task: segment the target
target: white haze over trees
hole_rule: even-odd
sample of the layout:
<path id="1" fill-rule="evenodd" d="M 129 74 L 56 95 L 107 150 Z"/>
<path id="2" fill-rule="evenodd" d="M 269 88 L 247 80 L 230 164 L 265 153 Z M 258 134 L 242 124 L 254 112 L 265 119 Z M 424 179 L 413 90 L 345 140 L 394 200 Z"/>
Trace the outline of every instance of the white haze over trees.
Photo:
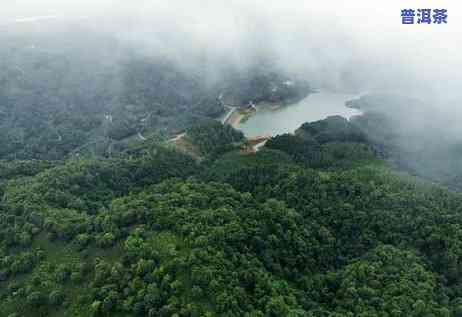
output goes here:
<path id="1" fill-rule="evenodd" d="M 110 32 L 132 43 L 139 49 L 145 49 L 147 54 L 163 54 L 176 57 L 181 61 L 187 60 L 189 54 L 206 52 L 212 58 L 227 57 L 242 65 L 261 53 L 272 55 L 278 63 L 291 70 L 306 75 L 320 86 L 329 86 L 339 88 L 355 88 L 363 91 L 372 89 L 410 91 L 414 94 L 428 93 L 434 97 L 456 96 L 461 83 L 462 55 L 462 6 L 460 1 L 327 1 L 315 2 L 303 0 L 275 1 L 252 0 L 140 1 L 131 2 L 102 0 L 93 1 L 20 0 L 4 2 L 0 13 L 2 29 L 7 32 L 24 24 L 42 24 L 53 21 L 74 23 L 78 21 L 86 26 Z M 401 8 L 448 8 L 448 25 L 402 25 L 400 15 Z"/>
<path id="2" fill-rule="evenodd" d="M 147 57 L 167 57 L 193 72 L 197 70 L 198 60 L 210 63 L 206 73 L 211 81 L 218 77 L 227 76 L 214 67 L 223 61 L 230 62 L 239 67 L 244 68 L 263 56 L 284 69 L 307 79 L 313 87 L 356 93 L 389 91 L 415 97 L 437 107 L 438 111 L 451 122 L 461 114 L 462 82 L 462 2 L 455 0 L 431 1 L 337 1 L 331 0 L 316 2 L 301 0 L 276 1 L 250 0 L 137 1 L 133 2 L 104 0 L 92 1 L 19 0 L 6 2 L 0 5 L 0 26 L 2 33 L 7 35 L 16 32 L 30 32 L 32 40 L 35 32 L 49 33 L 64 29 L 67 24 L 81 28 L 84 39 L 86 32 L 103 33 L 116 38 L 139 54 L 143 54 Z M 448 24 L 438 25 L 401 25 L 400 10 L 407 8 L 443 8 L 448 10 Z M 108 60 L 117 60 L 115 51 L 113 56 L 108 56 Z M 459 134 L 459 128 L 454 128 L 453 134 Z M 425 124 L 416 120 L 418 125 Z"/>

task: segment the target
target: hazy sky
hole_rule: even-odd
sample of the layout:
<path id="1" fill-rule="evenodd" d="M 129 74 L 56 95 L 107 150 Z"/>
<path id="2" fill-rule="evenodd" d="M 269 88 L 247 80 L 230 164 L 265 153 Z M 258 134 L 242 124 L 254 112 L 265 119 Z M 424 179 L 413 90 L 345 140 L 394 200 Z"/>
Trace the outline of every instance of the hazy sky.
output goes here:
<path id="1" fill-rule="evenodd" d="M 113 30 L 119 37 L 149 52 L 178 55 L 180 59 L 189 51 L 201 49 L 218 56 L 225 56 L 238 62 L 244 62 L 256 51 L 271 51 L 279 62 L 291 70 L 308 73 L 322 85 L 324 81 L 339 86 L 351 77 L 364 80 L 366 89 L 402 88 L 419 91 L 446 90 L 457 94 L 462 81 L 462 0 L 398 0 L 389 1 L 375 0 L 334 1 L 282 0 L 278 1 L 258 0 L 165 0 L 161 1 L 81 0 L 7 0 L 0 4 L 0 25 L 10 29 L 26 24 L 37 25 L 51 21 L 80 21 L 101 29 Z M 448 25 L 401 25 L 400 10 L 406 8 L 443 8 L 448 10 Z"/>

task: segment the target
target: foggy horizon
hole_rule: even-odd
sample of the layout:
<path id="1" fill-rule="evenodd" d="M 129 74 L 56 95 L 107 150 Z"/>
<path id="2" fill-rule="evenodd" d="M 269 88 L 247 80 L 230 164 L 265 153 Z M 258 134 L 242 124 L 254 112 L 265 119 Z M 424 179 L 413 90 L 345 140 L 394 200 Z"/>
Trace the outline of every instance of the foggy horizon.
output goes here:
<path id="1" fill-rule="evenodd" d="M 111 36 L 148 57 L 156 56 L 174 58 L 180 63 L 186 61 L 196 54 L 205 54 L 210 60 L 223 59 L 244 67 L 256 56 L 270 58 L 278 65 L 293 73 L 305 76 L 318 86 L 344 90 L 371 91 L 396 90 L 425 98 L 434 98 L 437 93 L 440 100 L 457 98 L 461 95 L 457 88 L 462 82 L 460 72 L 454 71 L 462 68 L 462 58 L 460 54 L 462 42 L 457 40 L 462 34 L 462 5 L 455 1 L 441 1 L 437 3 L 417 1 L 394 1 L 386 3 L 375 1 L 356 1 L 345 8 L 341 1 L 324 1 L 320 4 L 312 5 L 305 1 L 292 0 L 282 3 L 278 1 L 210 1 L 198 2 L 170 1 L 146 1 L 131 5 L 112 1 L 84 2 L 80 1 L 61 3 L 57 1 L 16 1 L 0 14 L 0 26 L 7 34 L 14 31 L 51 33 L 62 30 L 62 25 L 72 25 Z M 400 9 L 430 7 L 448 8 L 450 22 L 445 25 L 401 25 L 400 20 Z"/>

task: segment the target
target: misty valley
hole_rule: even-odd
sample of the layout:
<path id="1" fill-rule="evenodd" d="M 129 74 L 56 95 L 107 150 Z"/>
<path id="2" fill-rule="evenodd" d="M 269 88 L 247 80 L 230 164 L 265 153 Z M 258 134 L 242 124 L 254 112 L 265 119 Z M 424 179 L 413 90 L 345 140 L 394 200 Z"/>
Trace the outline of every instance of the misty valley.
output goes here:
<path id="1" fill-rule="evenodd" d="M 0 317 L 76 316 L 243 317 L 439 317 L 462 316 L 462 138 L 458 116 L 440 108 L 432 100 L 412 95 L 405 89 L 389 92 L 358 81 L 353 69 L 343 69 L 331 81 L 326 67 L 318 72 L 283 65 L 289 61 L 273 55 L 271 50 L 259 43 L 237 59 L 196 46 L 183 55 L 172 47 L 190 40 L 181 32 L 178 39 L 163 34 L 154 47 L 134 45 L 130 37 L 116 36 L 102 27 L 97 31 L 80 26 L 37 26 L 11 28 L 0 34 Z"/>

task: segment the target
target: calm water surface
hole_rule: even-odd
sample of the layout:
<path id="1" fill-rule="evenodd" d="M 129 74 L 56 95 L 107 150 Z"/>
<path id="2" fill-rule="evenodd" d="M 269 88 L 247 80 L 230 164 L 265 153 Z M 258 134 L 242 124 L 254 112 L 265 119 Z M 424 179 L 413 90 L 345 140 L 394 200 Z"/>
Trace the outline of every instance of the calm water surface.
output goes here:
<path id="1" fill-rule="evenodd" d="M 327 92 L 321 92 L 312 94 L 298 103 L 275 110 L 259 107 L 257 112 L 245 122 L 238 125 L 237 128 L 244 132 L 247 137 L 251 137 L 263 135 L 275 135 L 287 133 L 292 133 L 304 123 L 324 119 L 329 116 L 338 115 L 342 116 L 348 119 L 352 116 L 362 114 L 359 110 L 346 107 L 345 102 L 359 97 L 358 95 Z"/>

